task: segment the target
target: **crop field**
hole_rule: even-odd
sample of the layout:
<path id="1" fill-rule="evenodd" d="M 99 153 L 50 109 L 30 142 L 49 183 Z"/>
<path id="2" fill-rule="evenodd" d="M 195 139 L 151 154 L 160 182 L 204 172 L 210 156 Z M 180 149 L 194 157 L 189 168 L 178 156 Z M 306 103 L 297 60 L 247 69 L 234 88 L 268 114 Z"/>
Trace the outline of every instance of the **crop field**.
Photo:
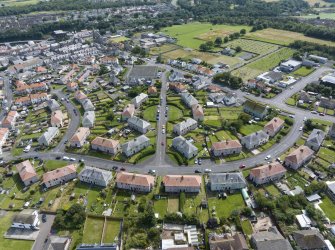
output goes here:
<path id="1" fill-rule="evenodd" d="M 222 63 L 228 64 L 231 67 L 241 62 L 240 58 L 234 57 L 230 57 L 228 56 L 211 53 L 201 52 L 195 50 L 187 49 L 178 49 L 162 54 L 163 59 L 167 60 L 168 59 L 175 59 L 180 58 L 184 60 L 186 60 L 194 58 L 198 58 L 211 64 Z"/>
<path id="2" fill-rule="evenodd" d="M 335 42 L 327 41 L 319 39 L 308 37 L 300 33 L 288 31 L 269 28 L 263 30 L 257 31 L 253 33 L 248 33 L 245 38 L 249 38 L 255 40 L 272 43 L 282 45 L 288 45 L 296 40 L 300 40 L 310 42 L 316 43 L 324 45 L 335 46 Z"/>
<path id="3" fill-rule="evenodd" d="M 262 73 L 271 69 L 277 66 L 281 61 L 289 58 L 293 55 L 294 51 L 288 48 L 283 48 L 276 52 L 262 58 L 251 63 L 232 72 L 234 74 L 233 75 L 241 77 L 244 80 L 246 80 L 254 78 Z"/>
<path id="4" fill-rule="evenodd" d="M 243 51 L 251 52 L 252 53 L 261 55 L 273 52 L 279 48 L 279 46 L 277 45 L 272 44 L 259 41 L 244 39 L 236 39 L 238 40 L 233 40 L 233 41 L 225 45 L 230 47 L 235 48 L 238 46 L 240 46 L 241 47 Z"/>
<path id="5" fill-rule="evenodd" d="M 162 29 L 161 31 L 177 39 L 177 44 L 181 46 L 189 48 L 198 49 L 200 45 L 205 41 L 214 40 L 217 36 L 223 37 L 235 32 L 239 32 L 240 30 L 244 28 L 247 30 L 250 28 L 247 26 L 242 26 L 220 25 L 213 25 L 209 23 L 202 23 L 195 22 L 182 25 L 176 25 L 166 28 Z"/>

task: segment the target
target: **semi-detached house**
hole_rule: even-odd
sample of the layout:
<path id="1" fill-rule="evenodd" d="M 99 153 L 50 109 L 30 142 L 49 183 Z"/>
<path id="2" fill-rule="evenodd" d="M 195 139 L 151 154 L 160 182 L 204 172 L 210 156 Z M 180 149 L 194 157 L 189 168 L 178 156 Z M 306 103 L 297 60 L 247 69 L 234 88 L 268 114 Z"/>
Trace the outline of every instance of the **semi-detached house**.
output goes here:
<path id="1" fill-rule="evenodd" d="M 283 127 L 284 125 L 284 121 L 278 117 L 275 117 L 264 126 L 263 131 L 266 133 L 271 137 L 275 136 Z"/>
<path id="2" fill-rule="evenodd" d="M 28 186 L 38 181 L 38 176 L 34 168 L 29 160 L 27 160 L 17 164 L 16 167 L 17 170 L 21 179 L 25 186 Z"/>
<path id="3" fill-rule="evenodd" d="M 277 181 L 283 177 L 287 171 L 279 162 L 272 162 L 272 163 L 257 167 L 250 170 L 249 179 L 257 185 L 261 185 L 267 183 L 275 181 Z"/>
<path id="4" fill-rule="evenodd" d="M 198 154 L 198 148 L 191 143 L 191 142 L 187 140 L 182 136 L 177 136 L 179 137 L 175 137 L 172 141 L 172 147 L 179 152 L 185 157 L 188 159 L 190 159 L 194 157 Z"/>
<path id="5" fill-rule="evenodd" d="M 46 132 L 45 132 L 39 137 L 38 141 L 39 145 L 48 146 L 49 146 L 54 138 L 59 135 L 59 129 L 56 127 L 49 127 Z"/>
<path id="6" fill-rule="evenodd" d="M 49 188 L 57 185 L 64 184 L 64 183 L 77 177 L 77 171 L 76 173 L 77 168 L 76 165 L 71 164 L 73 165 L 69 165 L 44 173 L 42 179 L 42 184 L 45 188 Z"/>
<path id="7" fill-rule="evenodd" d="M 246 187 L 247 183 L 242 174 L 243 173 L 212 173 L 214 174 L 209 174 L 209 182 L 211 191 L 222 191 L 239 190 Z"/>
<path id="8" fill-rule="evenodd" d="M 306 146 L 303 145 L 301 146 L 292 152 L 285 158 L 284 163 L 285 166 L 293 169 L 296 170 L 302 166 L 307 163 L 312 159 L 314 152 L 313 150 Z"/>
<path id="9" fill-rule="evenodd" d="M 15 128 L 15 124 L 17 119 L 19 116 L 18 112 L 16 111 L 10 111 L 2 122 L 2 124 L 1 124 L 3 128 L 7 128 L 11 129 Z"/>
<path id="10" fill-rule="evenodd" d="M 227 141 L 214 142 L 212 145 L 211 150 L 212 154 L 216 157 L 225 156 L 235 154 L 240 154 L 242 150 L 242 146 L 238 140 L 225 140 Z"/>
<path id="11" fill-rule="evenodd" d="M 87 138 L 90 134 L 90 129 L 86 127 L 79 127 L 75 133 L 70 140 L 70 146 L 73 147 L 79 148 L 83 147 L 85 143 Z"/>
<path id="12" fill-rule="evenodd" d="M 112 172 L 105 170 L 93 167 L 85 166 L 85 168 L 80 172 L 78 176 L 81 182 L 85 182 L 86 183 L 104 187 L 107 187 L 108 184 L 112 178 L 113 177 Z"/>
<path id="13" fill-rule="evenodd" d="M 196 193 L 200 192 L 201 188 L 202 181 L 202 177 L 198 175 L 167 175 L 163 177 L 163 183 L 165 190 L 165 192 L 173 193 L 186 192 Z"/>
<path id="14" fill-rule="evenodd" d="M 94 150 L 100 151 L 106 153 L 114 155 L 121 151 L 121 146 L 118 140 L 109 139 L 101 137 L 96 137 L 91 143 L 91 148 Z"/>
<path id="15" fill-rule="evenodd" d="M 117 188 L 122 189 L 139 192 L 150 192 L 154 186 L 155 178 L 154 176 L 148 175 L 139 174 L 124 172 L 119 172 L 117 175 L 116 180 L 116 184 Z"/>
<path id="16" fill-rule="evenodd" d="M 122 152 L 128 157 L 133 155 L 148 147 L 150 144 L 150 139 L 144 135 L 142 135 L 129 141 L 123 144 L 122 145 Z"/>
<path id="17" fill-rule="evenodd" d="M 173 126 L 173 132 L 177 134 L 178 135 L 183 135 L 187 133 L 192 130 L 196 129 L 198 125 L 197 121 L 191 118 L 189 118 Z"/>
<path id="18" fill-rule="evenodd" d="M 136 116 L 130 117 L 127 121 L 129 127 L 143 134 L 147 133 L 150 129 L 151 127 L 150 123 Z"/>

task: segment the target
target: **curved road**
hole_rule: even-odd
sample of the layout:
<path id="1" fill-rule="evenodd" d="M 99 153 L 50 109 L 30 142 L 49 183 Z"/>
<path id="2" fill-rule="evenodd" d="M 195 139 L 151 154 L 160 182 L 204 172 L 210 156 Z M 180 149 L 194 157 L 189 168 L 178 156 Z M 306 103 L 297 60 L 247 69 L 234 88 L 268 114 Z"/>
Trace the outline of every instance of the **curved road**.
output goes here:
<path id="1" fill-rule="evenodd" d="M 146 173 L 151 169 L 156 169 L 158 175 L 162 175 L 169 174 L 194 173 L 195 169 L 203 171 L 207 168 L 211 169 L 213 172 L 234 171 L 238 170 L 240 165 L 243 164 L 247 166 L 247 168 L 251 168 L 258 164 L 265 163 L 264 159 L 266 155 L 271 155 L 273 159 L 286 152 L 298 139 L 302 133 L 298 130 L 303 124 L 304 118 L 315 118 L 335 122 L 335 117 L 326 116 L 322 117 L 312 114 L 308 111 L 302 110 L 285 104 L 284 101 L 294 92 L 301 90 L 309 83 L 317 80 L 324 73 L 332 69 L 326 67 L 321 67 L 310 75 L 302 79 L 295 84 L 292 90 L 286 90 L 272 99 L 265 99 L 258 97 L 251 97 L 251 99 L 270 105 L 272 105 L 295 115 L 294 119 L 295 121 L 287 136 L 283 137 L 280 143 L 276 143 L 269 149 L 264 151 L 257 155 L 241 160 L 219 164 L 216 164 L 210 161 L 203 161 L 203 165 L 194 167 L 180 166 L 174 166 L 166 162 L 165 155 L 165 145 L 161 147 L 161 143 L 165 140 L 165 135 L 162 135 L 161 125 L 166 123 L 165 113 L 166 95 L 166 77 L 163 73 L 162 80 L 162 93 L 161 91 L 162 103 L 160 109 L 160 120 L 158 124 L 157 135 L 157 148 L 155 156 L 147 161 L 147 163 L 142 163 L 134 165 L 126 163 L 116 162 L 100 158 L 84 155 L 64 153 L 64 142 L 72 136 L 79 125 L 81 119 L 74 114 L 73 109 L 76 109 L 74 105 L 65 101 L 65 105 L 68 110 L 71 120 L 68 130 L 58 146 L 50 152 L 45 153 L 39 152 L 34 152 L 22 155 L 21 158 L 30 158 L 36 156 L 44 160 L 56 159 L 57 155 L 61 157 L 65 155 L 78 159 L 83 159 L 87 165 L 94 166 L 100 168 L 111 170 L 113 166 L 123 167 L 128 171 Z M 65 97 L 63 93 L 59 91 L 52 91 L 60 98 Z M 241 98 L 245 98 L 245 94 L 239 90 L 235 93 Z M 18 157 L 9 157 L 6 160 L 16 159 Z M 171 67 L 165 65 L 168 71 Z"/>

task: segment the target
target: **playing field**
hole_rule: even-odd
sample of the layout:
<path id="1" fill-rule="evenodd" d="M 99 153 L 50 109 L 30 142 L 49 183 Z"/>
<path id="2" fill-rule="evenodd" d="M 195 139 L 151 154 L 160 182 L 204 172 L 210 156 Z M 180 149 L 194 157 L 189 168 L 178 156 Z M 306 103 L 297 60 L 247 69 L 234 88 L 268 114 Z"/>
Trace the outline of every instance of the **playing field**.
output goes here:
<path id="1" fill-rule="evenodd" d="M 273 52 L 279 48 L 279 46 L 277 45 L 272 44 L 259 41 L 250 40 L 246 39 L 238 39 L 226 44 L 225 45 L 225 46 L 235 48 L 239 46 L 241 47 L 243 51 L 252 52 L 250 53 L 258 54 L 263 55 L 261 54 L 266 54 L 272 52 Z"/>
<path id="2" fill-rule="evenodd" d="M 201 52 L 195 50 L 189 49 L 178 49 L 162 54 L 163 59 L 176 59 L 180 58 L 186 60 L 194 58 L 198 58 L 211 64 L 222 63 L 227 64 L 231 67 L 241 62 L 242 60 L 236 57 L 231 57 L 223 55 L 213 53 Z"/>
<path id="3" fill-rule="evenodd" d="M 246 37 L 252 39 L 260 41 L 272 43 L 282 45 L 288 45 L 296 40 L 300 40 L 310 42 L 316 43 L 324 45 L 335 46 L 335 42 L 327 41 L 319 39 L 308 37 L 300 33 L 288 31 L 273 29 L 271 28 L 267 28 L 269 29 L 266 29 L 247 34 Z"/>
<path id="4" fill-rule="evenodd" d="M 246 80 L 254 78 L 262 73 L 271 69 L 277 66 L 283 60 L 285 60 L 289 58 L 293 55 L 294 51 L 288 48 L 282 48 L 276 52 L 264 57 L 236 70 L 232 71 L 233 75 L 241 77 L 242 79 L 246 81 Z"/>
<path id="5" fill-rule="evenodd" d="M 204 41 L 213 40 L 217 37 L 224 37 L 232 33 L 237 32 L 244 28 L 244 29 L 248 30 L 251 28 L 247 26 L 242 26 L 236 25 L 238 26 L 224 25 L 213 25 L 209 23 L 204 23 L 195 22 L 182 25 L 176 25 L 162 29 L 161 31 L 177 39 L 177 44 L 181 46 L 189 48 L 198 49 L 199 47 Z"/>

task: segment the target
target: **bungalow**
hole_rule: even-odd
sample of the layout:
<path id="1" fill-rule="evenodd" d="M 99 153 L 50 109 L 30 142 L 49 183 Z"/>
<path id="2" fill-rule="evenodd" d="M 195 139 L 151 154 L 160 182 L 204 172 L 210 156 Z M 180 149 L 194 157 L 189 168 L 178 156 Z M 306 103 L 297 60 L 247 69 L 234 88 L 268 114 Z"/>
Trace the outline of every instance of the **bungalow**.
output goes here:
<path id="1" fill-rule="evenodd" d="M 329 130 L 328 135 L 333 139 L 335 139 L 335 123 L 333 123 Z"/>
<path id="2" fill-rule="evenodd" d="M 201 105 L 198 104 L 193 106 L 192 105 L 192 109 L 193 119 L 199 122 L 199 121 L 203 121 L 204 119 L 204 113 L 203 109 Z"/>
<path id="3" fill-rule="evenodd" d="M 52 127 L 59 127 L 57 128 L 63 127 L 64 124 L 63 123 L 64 116 L 61 110 L 55 110 L 57 111 L 53 111 L 51 115 L 50 122 Z"/>
<path id="4" fill-rule="evenodd" d="M 305 143 L 305 145 L 312 149 L 312 150 L 316 151 L 320 148 L 325 137 L 325 132 L 319 129 L 313 129 L 312 133 L 310 134 Z"/>
<path id="5" fill-rule="evenodd" d="M 117 188 L 122 189 L 141 192 L 150 192 L 154 186 L 155 178 L 154 176 L 131 173 L 125 172 L 119 172 L 116 177 L 116 184 Z"/>
<path id="6" fill-rule="evenodd" d="M 278 162 L 272 162 L 272 163 L 257 167 L 250 170 L 249 179 L 257 185 L 261 185 L 270 182 L 277 181 L 283 177 L 287 171 L 283 166 L 283 165 Z"/>
<path id="7" fill-rule="evenodd" d="M 172 147 L 176 149 L 178 151 L 185 157 L 188 159 L 190 159 L 198 154 L 198 148 L 194 146 L 191 142 L 187 140 L 183 137 L 181 136 L 177 136 L 179 137 L 175 137 L 172 141 Z"/>
<path id="8" fill-rule="evenodd" d="M 192 94 L 185 92 L 187 93 L 182 93 L 180 94 L 181 96 L 182 101 L 186 104 L 185 105 L 189 107 L 190 108 L 194 105 L 198 105 L 198 102 L 196 98 L 191 95 Z"/>
<path id="9" fill-rule="evenodd" d="M 67 90 L 73 92 L 77 90 L 78 90 L 78 84 L 75 82 L 68 82 L 67 85 Z"/>
<path id="10" fill-rule="evenodd" d="M 250 242 L 253 248 L 253 249 L 262 250 L 274 249 L 287 250 L 293 250 L 293 249 L 288 240 L 283 237 L 276 227 L 271 227 L 266 231 L 260 231 L 256 233 L 252 234 Z"/>
<path id="11" fill-rule="evenodd" d="M 132 102 L 135 107 L 135 108 L 139 108 L 143 102 L 145 102 L 149 98 L 147 94 L 143 93 L 140 93 L 139 95 L 132 99 Z"/>
<path id="12" fill-rule="evenodd" d="M 285 166 L 293 169 L 296 170 L 302 166 L 303 165 L 310 161 L 313 156 L 314 152 L 313 150 L 306 146 L 302 145 L 287 156 L 286 157 L 284 161 L 284 164 Z"/>
<path id="13" fill-rule="evenodd" d="M 132 104 L 127 104 L 124 109 L 121 115 L 121 117 L 123 121 L 127 121 L 130 118 L 134 116 L 135 110 L 135 106 Z"/>
<path id="14" fill-rule="evenodd" d="M 49 107 L 50 111 L 60 110 L 58 109 L 60 109 L 60 105 L 55 99 L 51 99 L 47 101 L 48 109 Z"/>
<path id="15" fill-rule="evenodd" d="M 75 133 L 70 140 L 70 146 L 73 147 L 81 148 L 85 143 L 87 138 L 90 134 L 90 129 L 86 127 L 79 127 Z"/>
<path id="16" fill-rule="evenodd" d="M 3 128 L 7 128 L 11 129 L 15 128 L 15 124 L 18 117 L 19 117 L 19 113 L 16 111 L 10 111 L 7 115 L 5 119 L 3 120 L 1 125 L 2 125 Z"/>
<path id="17" fill-rule="evenodd" d="M 148 91 L 148 95 L 157 95 L 157 88 L 154 86 L 149 86 Z"/>
<path id="18" fill-rule="evenodd" d="M 85 168 L 80 172 L 78 176 L 80 181 L 82 182 L 86 182 L 86 183 L 104 187 L 107 187 L 108 184 L 112 178 L 113 177 L 112 172 L 105 170 L 93 167 L 85 166 Z"/>
<path id="19" fill-rule="evenodd" d="M 9 135 L 9 129 L 7 128 L 0 128 L 0 155 L 2 152 L 2 147 L 5 143 Z"/>
<path id="20" fill-rule="evenodd" d="M 239 190 L 244 188 L 248 185 L 242 174 L 242 173 L 237 172 L 239 173 L 220 173 L 210 174 L 209 177 L 209 182 L 211 191 L 224 191 Z"/>
<path id="21" fill-rule="evenodd" d="M 209 236 L 209 244 L 210 250 L 227 250 L 225 249 L 234 250 L 248 250 L 249 248 L 245 238 L 243 234 L 241 233 L 236 233 L 232 236 L 229 234 L 221 234 L 219 235 L 215 233 L 213 234 L 215 235 L 211 234 Z"/>
<path id="22" fill-rule="evenodd" d="M 62 184 L 77 177 L 77 174 L 76 169 L 77 169 L 76 165 L 70 164 L 72 165 L 68 165 L 61 168 L 55 169 L 55 170 L 44 173 L 42 179 L 42 184 L 45 188 L 49 188 L 58 185 Z"/>
<path id="23" fill-rule="evenodd" d="M 290 73 L 296 70 L 301 67 L 302 63 L 301 61 L 291 60 L 287 60 L 289 61 L 282 62 L 279 67 L 281 71 L 286 73 Z"/>
<path id="24" fill-rule="evenodd" d="M 26 160 L 22 162 L 17 164 L 16 167 L 22 182 L 23 182 L 25 186 L 28 186 L 38 181 L 38 176 L 34 168 L 29 160 Z"/>
<path id="25" fill-rule="evenodd" d="M 186 192 L 199 193 L 201 189 L 202 177 L 198 175 L 167 175 L 163 177 L 163 183 L 165 191 L 165 192 L 172 193 Z"/>
<path id="26" fill-rule="evenodd" d="M 40 223 L 39 218 L 38 210 L 26 209 L 18 213 L 19 214 L 14 215 L 11 226 L 11 228 L 24 229 L 30 229 L 28 230 L 35 229 L 39 229 L 38 227 Z"/>
<path id="27" fill-rule="evenodd" d="M 284 121 L 278 117 L 274 117 L 273 119 L 264 126 L 263 131 L 269 135 L 271 137 L 275 136 L 283 127 L 284 125 Z"/>
<path id="28" fill-rule="evenodd" d="M 82 126 L 85 127 L 91 128 L 94 127 L 95 119 L 95 112 L 93 111 L 86 111 L 84 114 L 82 122 Z"/>
<path id="29" fill-rule="evenodd" d="M 238 140 L 225 140 L 227 141 L 214 142 L 212 145 L 211 150 L 212 154 L 216 157 L 225 156 L 235 154 L 240 154 L 242 150 L 242 146 Z"/>
<path id="30" fill-rule="evenodd" d="M 186 91 L 187 89 L 187 85 L 186 85 L 182 83 L 179 82 L 175 83 L 169 83 L 169 89 L 177 93 L 181 93 Z"/>
<path id="31" fill-rule="evenodd" d="M 177 124 L 173 127 L 173 132 L 177 134 L 178 135 L 182 135 L 187 133 L 192 130 L 196 129 L 198 124 L 197 121 L 191 118 L 189 118 L 185 121 L 183 121 Z"/>
<path id="32" fill-rule="evenodd" d="M 143 134 L 147 133 L 150 129 L 151 128 L 151 124 L 148 122 L 144 120 L 139 118 L 139 117 L 134 116 L 130 118 L 129 118 L 127 122 L 129 127 Z"/>
<path id="33" fill-rule="evenodd" d="M 264 119 L 268 112 L 268 107 L 263 105 L 259 103 L 248 100 L 244 103 L 244 112 L 249 114 L 260 119 Z"/>
<path id="34" fill-rule="evenodd" d="M 91 147 L 92 149 L 114 155 L 121 151 L 121 146 L 119 142 L 119 141 L 100 137 L 96 137 L 91 143 Z"/>
<path id="35" fill-rule="evenodd" d="M 39 145 L 48 146 L 50 145 L 52 140 L 57 136 L 59 135 L 59 129 L 56 127 L 49 127 L 46 132 L 45 132 L 39 137 L 38 141 Z"/>
<path id="36" fill-rule="evenodd" d="M 262 74 L 257 77 L 257 80 L 263 81 L 268 84 L 274 84 L 274 83 L 279 81 L 283 79 L 283 76 L 281 72 L 277 72 L 271 71 L 270 72 L 266 72 Z"/>
<path id="37" fill-rule="evenodd" d="M 150 145 L 150 139 L 145 136 L 146 135 L 142 135 L 138 137 L 127 142 L 123 144 L 122 145 L 122 152 L 128 157 L 129 157 L 139 152 Z"/>
<path id="38" fill-rule="evenodd" d="M 77 90 L 74 95 L 74 97 L 76 100 L 77 101 L 80 103 L 81 103 L 88 98 L 82 91 L 78 90 Z"/>
<path id="39" fill-rule="evenodd" d="M 323 236 L 317 229 L 309 229 L 307 230 L 301 230 L 293 232 L 293 237 L 298 249 L 307 250 L 327 250 L 331 248 L 328 248 Z"/>
<path id="40" fill-rule="evenodd" d="M 250 149 L 248 150 L 254 149 L 268 142 L 269 138 L 269 135 L 262 130 L 261 130 L 248 135 L 241 138 L 241 143 L 245 148 Z"/>
<path id="41" fill-rule="evenodd" d="M 95 109 L 94 105 L 93 104 L 90 99 L 86 98 L 88 99 L 83 100 L 81 103 L 84 110 L 85 111 L 94 111 Z"/>

